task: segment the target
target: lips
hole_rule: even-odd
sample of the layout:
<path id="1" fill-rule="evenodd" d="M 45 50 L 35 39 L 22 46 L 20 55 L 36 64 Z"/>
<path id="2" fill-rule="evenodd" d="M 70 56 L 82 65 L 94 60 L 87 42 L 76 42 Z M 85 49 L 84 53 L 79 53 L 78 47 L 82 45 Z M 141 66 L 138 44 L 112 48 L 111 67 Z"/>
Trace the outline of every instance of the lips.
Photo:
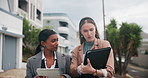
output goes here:
<path id="1" fill-rule="evenodd" d="M 57 49 L 59 47 L 57 46 L 53 48 Z"/>
<path id="2" fill-rule="evenodd" d="M 54 47 L 56 49 L 59 47 Z"/>
<path id="3" fill-rule="evenodd" d="M 58 48 L 56 47 L 54 47 L 54 51 L 57 51 Z"/>
<path id="4" fill-rule="evenodd" d="M 86 37 L 90 39 L 92 37 Z"/>

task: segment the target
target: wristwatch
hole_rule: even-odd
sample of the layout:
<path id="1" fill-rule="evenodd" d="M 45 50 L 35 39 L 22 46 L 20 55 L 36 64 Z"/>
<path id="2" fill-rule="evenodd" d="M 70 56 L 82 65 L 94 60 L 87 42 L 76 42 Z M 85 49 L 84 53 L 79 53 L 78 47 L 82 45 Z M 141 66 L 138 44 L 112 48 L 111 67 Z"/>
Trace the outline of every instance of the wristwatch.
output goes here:
<path id="1" fill-rule="evenodd" d="M 94 71 L 93 76 L 97 76 L 97 69 L 95 69 L 95 73 Z"/>

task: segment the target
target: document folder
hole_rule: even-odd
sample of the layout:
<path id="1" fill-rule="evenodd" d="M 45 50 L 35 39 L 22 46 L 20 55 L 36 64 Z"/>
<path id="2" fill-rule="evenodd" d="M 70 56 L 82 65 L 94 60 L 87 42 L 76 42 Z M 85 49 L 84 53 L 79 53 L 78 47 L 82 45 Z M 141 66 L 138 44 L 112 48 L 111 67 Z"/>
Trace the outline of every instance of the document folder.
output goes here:
<path id="1" fill-rule="evenodd" d="M 85 55 L 84 61 L 84 65 L 87 65 L 87 57 L 89 59 L 91 64 L 93 68 L 98 69 L 99 69 L 103 68 L 101 69 L 106 68 L 106 63 L 107 63 L 111 48 L 109 47 L 105 48 L 104 48 L 92 50 L 88 50 Z"/>

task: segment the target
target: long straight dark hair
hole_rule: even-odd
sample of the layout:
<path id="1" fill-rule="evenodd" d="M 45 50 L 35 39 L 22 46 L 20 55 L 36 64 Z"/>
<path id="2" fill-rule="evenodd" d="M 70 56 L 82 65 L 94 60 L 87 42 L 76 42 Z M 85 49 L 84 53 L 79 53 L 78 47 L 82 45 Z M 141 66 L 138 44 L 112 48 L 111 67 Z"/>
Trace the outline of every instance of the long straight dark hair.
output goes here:
<path id="1" fill-rule="evenodd" d="M 43 29 L 45 30 L 42 30 L 39 34 L 38 38 L 39 44 L 36 49 L 36 53 L 35 54 L 39 53 L 40 51 L 41 53 L 41 48 L 44 46 L 41 45 L 41 41 L 45 41 L 44 42 L 52 35 L 57 33 L 56 32 L 52 30 L 48 29 Z"/>
<path id="2" fill-rule="evenodd" d="M 82 44 L 85 40 L 86 42 L 86 40 L 83 35 L 82 35 L 80 31 L 82 27 L 85 23 L 90 23 L 94 25 L 95 27 L 96 32 L 95 33 L 95 37 L 98 39 L 100 39 L 98 30 L 97 29 L 96 23 L 95 22 L 92 18 L 88 17 L 85 17 L 81 19 L 79 25 L 79 32 L 80 44 Z"/>

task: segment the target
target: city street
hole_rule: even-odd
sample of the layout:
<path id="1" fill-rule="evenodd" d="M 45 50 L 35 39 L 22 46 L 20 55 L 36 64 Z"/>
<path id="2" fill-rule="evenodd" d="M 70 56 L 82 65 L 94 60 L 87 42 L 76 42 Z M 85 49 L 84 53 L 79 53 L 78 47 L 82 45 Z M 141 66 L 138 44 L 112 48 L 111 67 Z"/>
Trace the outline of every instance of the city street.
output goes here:
<path id="1" fill-rule="evenodd" d="M 134 78 L 148 78 L 148 69 L 143 68 L 133 65 L 129 64 L 127 68 L 128 74 Z"/>

